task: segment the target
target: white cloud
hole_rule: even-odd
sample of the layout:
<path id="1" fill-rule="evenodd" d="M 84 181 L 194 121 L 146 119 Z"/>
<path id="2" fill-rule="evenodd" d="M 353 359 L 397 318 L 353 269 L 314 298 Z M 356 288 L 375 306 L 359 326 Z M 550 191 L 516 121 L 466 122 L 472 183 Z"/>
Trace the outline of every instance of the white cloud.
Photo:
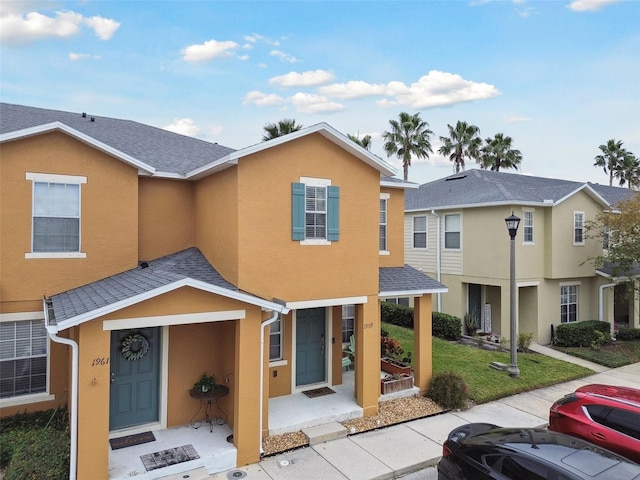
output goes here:
<path id="1" fill-rule="evenodd" d="M 93 59 L 97 60 L 101 58 L 101 56 L 99 55 L 84 54 L 71 52 L 70 54 L 69 52 L 69 58 L 71 61 L 75 61 L 89 59 Z"/>
<path id="2" fill-rule="evenodd" d="M 346 99 L 370 96 L 379 96 L 385 94 L 385 84 L 372 84 L 362 81 L 350 81 L 346 83 L 328 85 L 320 88 L 318 92 L 336 98 L 341 98 Z"/>
<path id="3" fill-rule="evenodd" d="M 183 60 L 192 63 L 196 63 L 208 61 L 217 58 L 224 58 L 232 56 L 239 45 L 232 41 L 218 41 L 213 39 L 200 44 L 190 45 L 182 50 Z"/>
<path id="4" fill-rule="evenodd" d="M 531 119 L 527 117 L 515 116 L 505 116 L 505 119 L 507 123 L 520 123 L 527 122 L 531 121 Z"/>
<path id="5" fill-rule="evenodd" d="M 277 50 L 272 50 L 270 53 L 271 56 L 273 56 L 277 57 L 282 61 L 290 63 L 298 63 L 296 62 L 300 61 L 290 54 Z"/>
<path id="6" fill-rule="evenodd" d="M 98 37 L 104 40 L 110 39 L 121 24 L 113 20 L 97 16 L 86 18 L 81 14 L 70 11 L 63 11 L 55 12 L 55 16 L 48 16 L 35 11 L 26 13 L 18 11 L 17 4 L 9 1 L 8 6 L 3 7 L 0 19 L 0 40 L 13 43 L 22 43 L 31 42 L 48 38 L 66 38 L 79 34 L 83 23 L 93 29 Z"/>
<path id="7" fill-rule="evenodd" d="M 273 94 L 267 94 L 257 91 L 252 91 L 247 94 L 243 100 L 243 105 L 252 104 L 260 107 L 269 106 L 280 105 L 284 103 L 283 98 L 277 95 Z"/>
<path id="8" fill-rule="evenodd" d="M 195 123 L 193 119 L 187 118 L 183 118 L 181 119 L 174 119 L 172 123 L 168 125 L 163 127 L 166 130 L 176 133 L 193 137 L 197 135 L 200 130 Z"/>
<path id="9" fill-rule="evenodd" d="M 237 57 L 239 61 L 240 60 L 245 61 L 249 59 L 250 58 L 249 55 L 245 55 L 247 54 L 243 55 Z"/>
<path id="10" fill-rule="evenodd" d="M 107 40 L 111 39 L 116 31 L 117 31 L 121 24 L 111 19 L 105 18 L 98 16 L 93 16 L 93 17 L 85 19 L 85 23 L 93 29 L 98 37 L 103 40 Z"/>
<path id="11" fill-rule="evenodd" d="M 244 40 L 252 44 L 259 43 L 264 43 L 273 46 L 280 46 L 280 41 L 272 39 L 255 33 L 251 35 L 244 35 Z"/>
<path id="12" fill-rule="evenodd" d="M 619 2 L 621 0 L 573 0 L 568 6 L 569 9 L 580 12 L 583 11 L 595 11 L 599 10 L 605 6 L 611 4 Z"/>
<path id="13" fill-rule="evenodd" d="M 299 112 L 308 114 L 321 113 L 329 113 L 344 110 L 344 106 L 336 102 L 332 102 L 325 96 L 315 94 L 301 93 L 297 93 L 289 99 Z"/>
<path id="14" fill-rule="evenodd" d="M 269 80 L 269 83 L 273 85 L 278 85 L 282 87 L 296 87 L 320 85 L 330 82 L 334 79 L 334 75 L 331 73 L 324 70 L 316 70 L 314 71 L 308 71 L 300 73 L 294 72 L 290 72 L 287 74 L 274 77 Z"/>

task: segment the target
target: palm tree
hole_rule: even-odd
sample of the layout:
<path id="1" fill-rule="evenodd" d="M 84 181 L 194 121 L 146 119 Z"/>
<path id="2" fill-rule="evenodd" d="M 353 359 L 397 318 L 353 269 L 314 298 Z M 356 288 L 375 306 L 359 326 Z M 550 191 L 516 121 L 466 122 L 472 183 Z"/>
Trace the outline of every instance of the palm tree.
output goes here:
<path id="1" fill-rule="evenodd" d="M 501 133 L 497 133 L 493 138 L 486 138 L 485 145 L 481 148 L 480 155 L 480 164 L 482 169 L 489 169 L 493 171 L 498 171 L 502 168 L 510 168 L 517 169 L 522 160 L 522 155 L 520 151 L 512 148 L 512 138 Z"/>
<path id="2" fill-rule="evenodd" d="M 465 168 L 465 157 L 470 158 L 477 159 L 482 141 L 480 137 L 480 131 L 478 127 L 474 125 L 470 125 L 462 121 L 457 121 L 455 128 L 448 124 L 449 133 L 449 137 L 439 137 L 443 144 L 438 151 L 441 155 L 447 155 L 454 164 L 456 173 Z"/>
<path id="3" fill-rule="evenodd" d="M 640 161 L 634 154 L 623 149 L 623 156 L 621 161 L 614 167 L 613 176 L 619 180 L 619 185 L 623 187 L 626 182 L 629 189 L 637 188 L 640 187 Z"/>
<path id="4" fill-rule="evenodd" d="M 383 133 L 383 139 L 385 140 L 384 149 L 388 157 L 395 155 L 403 160 L 404 180 L 408 180 L 408 169 L 411 164 L 411 159 L 412 155 L 418 158 L 429 158 L 429 153 L 433 153 L 429 138 L 433 132 L 428 129 L 428 123 L 420 118 L 420 114 L 418 113 L 411 115 L 405 112 L 400 112 L 398 120 L 389 120 L 391 130 Z"/>
<path id="5" fill-rule="evenodd" d="M 360 139 L 359 134 L 355 136 L 351 134 L 347 134 L 348 138 L 359 145 L 367 150 L 371 150 L 371 142 L 372 138 L 371 135 L 366 135 Z"/>
<path id="6" fill-rule="evenodd" d="M 624 150 L 622 147 L 623 142 L 610 139 L 607 143 L 599 146 L 599 148 L 603 153 L 594 157 L 595 162 L 593 166 L 602 167 L 605 173 L 609 173 L 609 186 L 612 186 L 614 173 L 618 165 L 622 160 L 624 156 Z"/>
<path id="7" fill-rule="evenodd" d="M 265 132 L 262 138 L 262 141 L 267 141 L 299 130 L 304 126 L 300 124 L 297 124 L 294 119 L 285 119 L 280 120 L 277 124 L 273 123 L 269 123 L 265 124 L 263 128 Z"/>

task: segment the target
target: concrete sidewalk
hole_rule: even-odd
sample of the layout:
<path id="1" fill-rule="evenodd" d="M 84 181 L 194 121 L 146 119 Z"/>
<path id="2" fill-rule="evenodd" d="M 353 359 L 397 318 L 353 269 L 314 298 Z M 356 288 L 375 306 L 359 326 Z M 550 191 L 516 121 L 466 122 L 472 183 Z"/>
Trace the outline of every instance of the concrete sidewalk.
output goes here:
<path id="1" fill-rule="evenodd" d="M 211 479 L 288 480 L 301 479 L 346 480 L 392 479 L 436 464 L 441 455 L 442 444 L 451 430 L 467 422 L 487 422 L 505 426 L 537 427 L 547 425 L 549 408 L 555 400 L 583 385 L 594 383 L 602 383 L 640 388 L 640 363 L 613 369 L 608 369 L 573 357 L 561 359 L 581 364 L 598 371 L 594 374 L 584 378 L 508 397 L 474 407 L 468 410 L 437 415 L 304 448 L 267 458 L 259 463 L 219 473 L 207 478 Z M 532 349 L 551 356 L 564 355 L 546 347 L 533 344 Z M 425 473 L 421 478 L 434 478 L 434 471 L 430 469 L 430 474 Z M 181 478 L 196 479 L 195 475 Z"/>

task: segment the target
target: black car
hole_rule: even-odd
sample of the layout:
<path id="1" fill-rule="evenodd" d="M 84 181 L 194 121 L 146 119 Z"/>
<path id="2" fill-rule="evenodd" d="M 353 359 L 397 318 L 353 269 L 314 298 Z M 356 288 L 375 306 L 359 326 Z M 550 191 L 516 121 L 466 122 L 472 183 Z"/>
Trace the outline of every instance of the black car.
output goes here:
<path id="1" fill-rule="evenodd" d="M 614 453 L 577 438 L 544 429 L 526 428 L 501 428 L 495 425 L 486 423 L 472 423 L 457 428 L 452 431 L 443 445 L 443 455 L 438 465 L 438 480 L 483 480 L 487 479 L 504 480 L 573 480 L 577 479 L 610 480 L 640 480 L 640 465 Z"/>

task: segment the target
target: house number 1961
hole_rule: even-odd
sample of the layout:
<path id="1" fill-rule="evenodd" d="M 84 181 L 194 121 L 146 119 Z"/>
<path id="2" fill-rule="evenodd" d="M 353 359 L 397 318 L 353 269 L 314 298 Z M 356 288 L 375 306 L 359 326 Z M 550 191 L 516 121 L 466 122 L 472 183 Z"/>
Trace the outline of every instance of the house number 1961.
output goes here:
<path id="1" fill-rule="evenodd" d="M 94 358 L 92 362 L 92 367 L 97 366 L 101 366 L 108 365 L 109 363 L 109 358 L 107 357 L 97 357 L 99 358 Z"/>

